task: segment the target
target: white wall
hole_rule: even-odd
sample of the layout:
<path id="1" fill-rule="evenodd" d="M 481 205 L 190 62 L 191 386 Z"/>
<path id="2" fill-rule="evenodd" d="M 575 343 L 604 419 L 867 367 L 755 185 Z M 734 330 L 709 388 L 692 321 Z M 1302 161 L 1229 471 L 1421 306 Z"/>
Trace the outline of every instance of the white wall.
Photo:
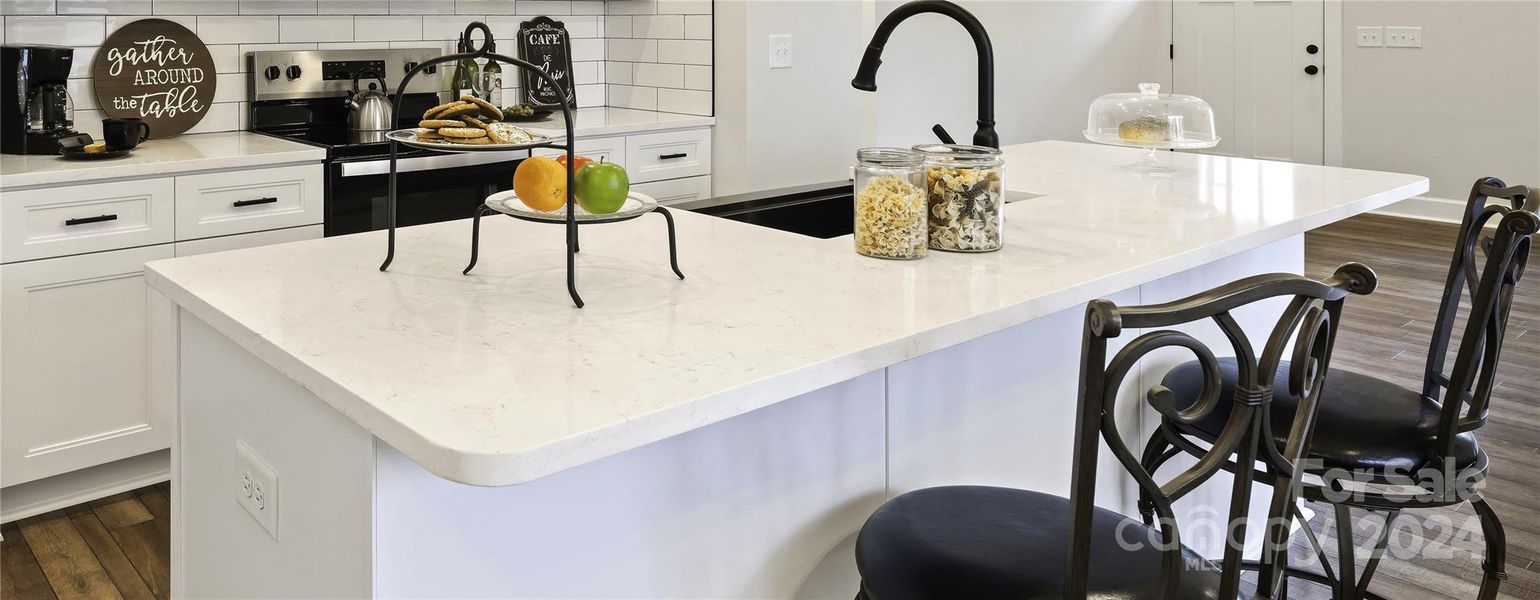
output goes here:
<path id="1" fill-rule="evenodd" d="M 1540 34 L 1540 2 L 1529 0 L 1469 1 L 1375 1 L 1349 0 L 1343 9 L 1343 166 L 1421 174 L 1431 178 L 1430 197 L 1456 202 L 1415 200 L 1394 205 L 1389 212 L 1455 219 L 1473 181 L 1482 176 L 1497 176 L 1512 184 L 1540 185 Z M 1421 49 L 1355 47 L 1357 26 L 1422 26 L 1424 41 Z"/>
<path id="2" fill-rule="evenodd" d="M 971 141 L 976 111 L 975 52 L 970 38 L 954 21 L 937 15 L 921 15 L 903 23 L 889 41 L 877 79 L 880 91 L 869 95 L 848 85 L 876 23 L 901 2 L 890 0 L 717 0 L 717 126 L 713 164 L 713 187 L 718 195 L 846 178 L 856 148 L 877 143 L 906 146 L 935 140 L 928 129 L 939 120 L 959 141 Z M 1089 102 L 1102 93 L 1134 90 L 1140 81 L 1169 82 L 1170 0 L 1088 1 L 964 0 L 959 2 L 979 16 L 991 34 L 996 56 L 996 119 L 1003 144 L 1048 139 L 1079 140 Z M 782 70 L 768 70 L 768 35 L 792 33 L 795 67 Z"/>

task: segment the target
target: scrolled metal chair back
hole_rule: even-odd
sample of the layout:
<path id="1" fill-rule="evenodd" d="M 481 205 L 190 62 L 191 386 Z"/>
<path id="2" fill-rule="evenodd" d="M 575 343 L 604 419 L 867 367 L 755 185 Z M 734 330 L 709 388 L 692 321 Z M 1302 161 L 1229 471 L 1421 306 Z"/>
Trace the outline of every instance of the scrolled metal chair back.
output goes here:
<path id="1" fill-rule="evenodd" d="M 1175 600 L 1183 565 L 1181 534 L 1171 505 L 1230 464 L 1247 466 L 1262 459 L 1278 477 L 1267 539 L 1288 539 L 1285 513 L 1294 491 L 1290 481 L 1304 455 L 1345 298 L 1349 293 L 1368 294 L 1378 285 L 1375 273 L 1363 264 L 1351 263 L 1339 267 L 1331 278 L 1323 282 L 1292 274 L 1270 274 L 1251 277 L 1184 299 L 1157 305 L 1120 307 L 1107 300 L 1092 301 L 1086 309 L 1071 497 L 1072 533 L 1065 598 L 1085 599 L 1088 588 L 1094 495 L 1099 446 L 1103 442 L 1153 503 L 1159 519 L 1160 546 L 1163 552 L 1161 587 L 1149 596 Z M 1161 348 L 1184 348 L 1196 357 L 1203 375 L 1202 391 L 1192 405 L 1179 409 L 1170 390 L 1158 385 L 1147 392 L 1146 401 L 1165 418 L 1192 424 L 1208 415 L 1222 402 L 1234 403 L 1228 422 L 1210 449 L 1195 464 L 1160 484 L 1124 443 L 1113 416 L 1123 379 L 1150 353 Z M 1240 586 L 1241 560 L 1254 469 L 1237 467 L 1229 512 L 1220 597 L 1234 598 Z M 1274 446 L 1267 417 L 1275 372 L 1283 360 L 1290 359 L 1289 392 L 1301 400 L 1285 449 Z M 1220 365 L 1213 350 L 1195 338 L 1172 327 L 1212 319 L 1227 337 L 1238 366 L 1238 380 L 1232 398 L 1222 398 Z M 1231 314 L 1233 310 L 1269 299 L 1286 297 L 1290 300 L 1259 353 Z M 1108 360 L 1108 340 L 1119 337 L 1125 329 L 1150 330 L 1136 337 Z M 1265 561 L 1280 561 L 1276 554 Z"/>
<path id="2" fill-rule="evenodd" d="M 1445 284 L 1424 373 L 1423 395 L 1443 402 L 1437 446 L 1441 460 L 1450 457 L 1457 434 L 1477 429 L 1485 425 L 1515 287 L 1523 275 L 1537 227 L 1536 209 L 1540 202 L 1540 191 L 1526 186 L 1508 186 L 1498 178 L 1488 177 L 1477 181 L 1472 188 Z M 1444 368 L 1462 300 L 1468 298 L 1470 311 L 1464 323 L 1453 367 L 1446 376 Z M 1496 219 L 1496 230 L 1489 235 L 1486 226 Z"/>

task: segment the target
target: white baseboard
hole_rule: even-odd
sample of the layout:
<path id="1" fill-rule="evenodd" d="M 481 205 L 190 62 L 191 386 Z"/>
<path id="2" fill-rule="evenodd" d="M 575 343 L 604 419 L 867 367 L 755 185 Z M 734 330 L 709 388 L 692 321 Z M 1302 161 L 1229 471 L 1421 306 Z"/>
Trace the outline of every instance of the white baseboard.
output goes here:
<path id="1" fill-rule="evenodd" d="M 170 450 L 162 450 L 134 457 L 0 489 L 0 522 L 9 522 L 150 485 L 170 480 Z"/>
<path id="2" fill-rule="evenodd" d="M 1462 221 L 1466 202 L 1462 200 L 1456 200 L 1426 196 L 1417 196 L 1388 206 L 1382 209 L 1371 212 L 1374 214 L 1458 224 Z"/>

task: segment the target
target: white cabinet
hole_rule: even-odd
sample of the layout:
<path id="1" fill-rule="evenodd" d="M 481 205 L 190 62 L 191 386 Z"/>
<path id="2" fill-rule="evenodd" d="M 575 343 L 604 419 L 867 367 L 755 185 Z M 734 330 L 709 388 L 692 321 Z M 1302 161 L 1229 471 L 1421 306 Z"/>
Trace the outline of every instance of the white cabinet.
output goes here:
<path id="1" fill-rule="evenodd" d="M 174 238 L 174 187 L 172 178 L 163 178 L 6 192 L 0 206 L 0 262 L 11 262 L 169 242 Z"/>
<path id="2" fill-rule="evenodd" d="M 173 257 L 171 244 L 3 265 L 0 270 L 0 397 L 0 485 L 8 486 L 169 447 L 173 383 L 160 367 L 174 363 L 175 329 L 159 325 L 174 323 L 175 305 L 145 285 L 142 270 L 144 262 Z"/>
<path id="3" fill-rule="evenodd" d="M 632 186 L 633 190 L 651 196 L 661 204 L 666 205 L 707 198 L 711 198 L 711 176 L 698 176 L 693 177 L 637 184 Z"/>
<path id="4" fill-rule="evenodd" d="M 711 129 L 691 129 L 627 136 L 626 165 L 632 183 L 640 183 L 710 174 Z"/>
<path id="5" fill-rule="evenodd" d="M 186 240 L 314 224 L 323 221 L 324 176 L 322 169 L 314 164 L 290 167 L 203 174 L 176 177 L 176 240 Z"/>
<path id="6" fill-rule="evenodd" d="M 579 137 L 575 149 L 575 154 L 588 157 L 596 161 L 608 162 L 627 167 L 627 158 L 626 154 L 627 138 L 622 136 L 598 138 L 585 138 Z M 547 148 L 543 148 L 532 151 L 535 155 L 555 158 L 565 154 L 564 150 Z"/>

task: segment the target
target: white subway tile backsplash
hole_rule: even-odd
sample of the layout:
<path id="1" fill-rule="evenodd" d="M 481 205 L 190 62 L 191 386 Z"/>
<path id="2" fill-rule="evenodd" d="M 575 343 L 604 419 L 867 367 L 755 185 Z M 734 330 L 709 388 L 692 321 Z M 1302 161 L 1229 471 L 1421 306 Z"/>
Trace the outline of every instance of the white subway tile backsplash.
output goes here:
<path id="1" fill-rule="evenodd" d="M 684 66 L 675 64 L 643 63 L 635 63 L 632 85 L 672 88 L 684 88 Z"/>
<path id="2" fill-rule="evenodd" d="M 570 41 L 570 48 L 573 61 L 600 61 L 605 60 L 606 56 L 605 40 L 601 38 L 591 38 L 587 39 L 574 39 Z"/>
<path id="3" fill-rule="evenodd" d="M 317 14 L 317 0 L 239 0 L 239 9 L 241 14 L 246 15 L 256 14 L 263 15 L 298 15 Z"/>
<path id="4" fill-rule="evenodd" d="M 423 30 L 423 21 L 421 16 L 413 15 L 395 15 L 393 16 L 361 16 L 353 17 L 354 39 L 358 41 L 378 41 L 421 40 Z"/>
<path id="5" fill-rule="evenodd" d="M 621 62 L 611 60 L 604 62 L 606 70 L 605 77 L 606 83 L 615 84 L 623 84 L 628 85 L 632 83 L 632 77 L 635 63 Z"/>
<path id="6" fill-rule="evenodd" d="M 657 0 L 606 0 L 606 14 L 618 15 L 655 14 L 659 13 Z"/>
<path id="7" fill-rule="evenodd" d="M 646 110 L 656 110 L 659 90 L 655 88 L 620 85 L 606 85 L 606 91 L 607 101 L 610 106 Z"/>
<path id="8" fill-rule="evenodd" d="M 712 0 L 657 0 L 657 14 L 712 14 Z"/>
<path id="9" fill-rule="evenodd" d="M 546 15 L 551 16 L 571 14 L 571 4 L 569 0 L 517 0 L 517 13 L 523 15 Z"/>
<path id="10" fill-rule="evenodd" d="M 455 14 L 455 0 L 389 0 L 389 13 L 394 14 Z"/>
<path id="11" fill-rule="evenodd" d="M 702 115 L 712 115 L 712 92 L 671 89 L 659 89 L 657 95 L 657 110 L 668 112 Z"/>
<path id="12" fill-rule="evenodd" d="M 708 40 L 712 39 L 712 15 L 690 15 L 685 17 L 685 38 L 690 39 L 695 39 Z"/>
<path id="13" fill-rule="evenodd" d="M 604 27 L 606 37 L 613 38 L 627 38 L 632 37 L 633 21 L 633 17 L 628 15 L 606 15 L 604 18 Z"/>
<path id="14" fill-rule="evenodd" d="M 516 14 L 516 0 L 455 0 L 455 12 L 462 14 L 472 13 L 489 15 L 498 14 Z"/>
<path id="15" fill-rule="evenodd" d="M 158 15 L 231 15 L 239 13 L 239 0 L 152 0 L 152 13 Z M 211 43 L 206 39 L 204 43 Z"/>
<path id="16" fill-rule="evenodd" d="M 151 0 L 58 0 L 56 8 L 56 14 L 63 15 L 146 15 L 151 13 Z M 1 4 L 9 0 L 0 0 Z"/>
<path id="17" fill-rule="evenodd" d="M 199 34 L 214 60 L 217 83 L 209 114 L 192 132 L 207 132 L 244 128 L 247 109 L 247 53 L 269 50 L 428 48 L 445 53 L 454 52 L 454 40 L 471 21 L 484 20 L 499 36 L 498 51 L 516 56 L 515 34 L 519 23 L 536 15 L 549 15 L 565 24 L 572 38 L 573 78 L 580 107 L 610 106 L 710 115 L 712 101 L 711 32 L 710 1 L 687 0 L 0 0 L 0 14 L 5 14 L 0 42 L 66 44 L 76 47 L 70 85 L 80 130 L 99 136 L 101 114 L 88 80 L 97 47 L 106 35 L 149 14 L 175 21 Z M 505 73 L 505 103 L 520 102 L 517 72 Z"/>
<path id="18" fill-rule="evenodd" d="M 632 17 L 633 21 L 631 37 L 638 38 L 673 39 L 684 39 L 684 17 L 680 15 L 642 15 Z"/>
<path id="19" fill-rule="evenodd" d="M 366 14 L 388 14 L 390 6 L 389 0 L 318 0 L 317 7 L 317 14 L 361 15 Z"/>
<path id="20" fill-rule="evenodd" d="M 48 15 L 55 14 L 56 10 L 55 2 L 51 0 L 0 0 L 0 15 Z"/>
<path id="21" fill-rule="evenodd" d="M 80 46 L 98 46 L 103 42 L 105 35 L 105 18 L 100 16 L 9 16 L 4 19 L 5 36 L 8 44 L 34 44 Z"/>
<path id="22" fill-rule="evenodd" d="M 606 59 L 633 62 L 656 62 L 658 58 L 659 46 L 658 40 L 629 39 L 608 39 Z"/>
<path id="23" fill-rule="evenodd" d="M 237 43 L 244 44 L 275 43 L 279 42 L 279 16 L 198 16 L 197 21 L 199 37 L 206 43 Z"/>
<path id="24" fill-rule="evenodd" d="M 713 90 L 713 76 L 712 67 L 706 66 L 686 65 L 684 68 L 685 89 L 709 91 Z"/>
<path id="25" fill-rule="evenodd" d="M 708 65 L 712 63 L 712 45 L 711 41 L 695 40 L 658 40 L 656 58 L 658 62 L 700 65 Z"/>
<path id="26" fill-rule="evenodd" d="M 354 16 L 290 16 L 286 15 L 279 17 L 279 39 L 280 43 L 305 42 L 340 42 L 353 41 Z"/>
<path id="27" fill-rule="evenodd" d="M 144 15 L 124 15 L 120 16 L 109 16 L 105 18 L 105 33 L 109 36 L 123 26 L 133 22 L 147 18 L 153 18 L 173 21 L 196 33 L 197 29 L 195 16 L 156 15 L 152 17 Z M 205 44 L 211 43 L 205 40 Z"/>

